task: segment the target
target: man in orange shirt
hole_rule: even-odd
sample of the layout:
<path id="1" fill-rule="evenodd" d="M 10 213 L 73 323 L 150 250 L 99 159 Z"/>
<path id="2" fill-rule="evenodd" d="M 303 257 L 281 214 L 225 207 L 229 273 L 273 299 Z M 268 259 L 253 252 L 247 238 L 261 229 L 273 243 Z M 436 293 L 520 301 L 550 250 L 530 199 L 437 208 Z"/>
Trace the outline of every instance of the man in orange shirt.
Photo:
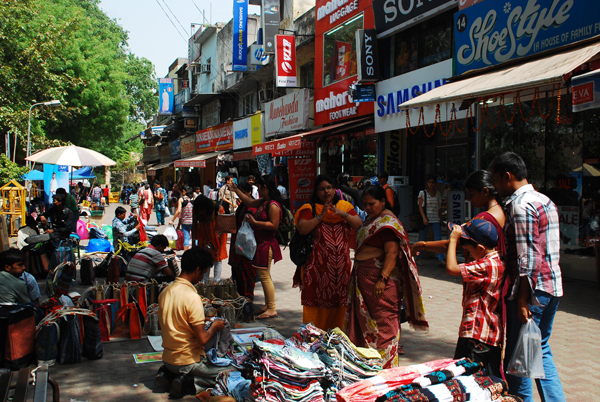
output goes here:
<path id="1" fill-rule="evenodd" d="M 205 355 L 204 347 L 214 334 L 221 331 L 225 325 L 225 321 L 218 319 L 212 322 L 209 329 L 205 328 L 204 308 L 201 299 L 192 283 L 198 283 L 213 264 L 213 259 L 211 253 L 199 247 L 193 247 L 183 254 L 181 262 L 181 275 L 159 295 L 159 321 L 162 333 L 164 351 L 162 356 L 164 365 L 160 368 L 155 380 L 167 390 L 171 388 L 171 395 L 177 398 L 190 394 L 197 394 L 208 388 L 214 387 L 217 375 L 221 372 L 232 368 L 228 366 L 217 366 L 212 364 Z"/>
<path id="2" fill-rule="evenodd" d="M 386 198 L 390 205 L 390 210 L 394 211 L 396 206 L 395 207 L 394 198 L 394 190 L 389 186 L 388 181 L 389 175 L 387 171 L 384 171 L 378 174 L 378 181 L 381 186 L 385 190 L 386 196 Z"/>

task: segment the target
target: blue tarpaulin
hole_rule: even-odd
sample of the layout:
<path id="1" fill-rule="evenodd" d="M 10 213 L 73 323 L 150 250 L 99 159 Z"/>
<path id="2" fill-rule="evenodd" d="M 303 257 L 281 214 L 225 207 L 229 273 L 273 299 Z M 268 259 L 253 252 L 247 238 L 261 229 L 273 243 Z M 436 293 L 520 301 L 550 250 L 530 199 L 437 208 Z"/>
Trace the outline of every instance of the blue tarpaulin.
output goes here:
<path id="1" fill-rule="evenodd" d="M 39 180 L 44 180 L 44 174 L 42 171 L 36 170 L 32 170 L 23 176 L 23 180 L 32 180 L 30 181 Z"/>
<path id="2" fill-rule="evenodd" d="M 93 167 L 83 167 L 80 169 L 76 170 L 72 172 L 73 176 L 71 177 L 75 180 L 80 179 L 95 178 L 94 174 L 93 173 Z"/>

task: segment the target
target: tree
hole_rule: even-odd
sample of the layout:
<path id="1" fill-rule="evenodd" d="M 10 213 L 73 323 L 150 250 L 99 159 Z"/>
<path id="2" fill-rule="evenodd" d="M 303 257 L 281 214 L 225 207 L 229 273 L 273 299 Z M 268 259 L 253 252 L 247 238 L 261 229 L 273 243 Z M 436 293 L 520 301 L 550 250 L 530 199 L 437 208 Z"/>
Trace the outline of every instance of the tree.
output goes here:
<path id="1" fill-rule="evenodd" d="M 15 180 L 20 181 L 21 179 L 29 170 L 27 167 L 22 167 L 17 164 L 13 162 L 4 154 L 0 154 L 0 186 L 6 184 L 11 180 Z"/>

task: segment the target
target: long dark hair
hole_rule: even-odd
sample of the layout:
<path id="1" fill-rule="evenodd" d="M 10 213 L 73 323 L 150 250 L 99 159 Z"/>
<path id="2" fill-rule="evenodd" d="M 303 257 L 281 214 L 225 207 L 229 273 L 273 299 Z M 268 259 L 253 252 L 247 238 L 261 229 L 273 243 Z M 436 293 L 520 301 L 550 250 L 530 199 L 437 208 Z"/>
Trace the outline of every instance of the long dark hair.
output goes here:
<path id="1" fill-rule="evenodd" d="M 317 189 L 322 182 L 326 181 L 331 184 L 332 187 L 337 190 L 336 183 L 330 176 L 325 174 L 321 174 L 316 177 L 315 182 L 314 189 L 313 193 L 311 197 L 311 204 L 320 204 L 322 203 L 318 196 L 318 192 Z M 332 201 L 334 205 L 341 199 L 336 191 Z"/>
<path id="2" fill-rule="evenodd" d="M 270 199 L 276 201 L 281 205 L 283 205 L 283 201 L 281 195 L 281 194 L 277 188 L 277 183 L 275 177 L 272 175 L 264 175 L 257 179 L 255 184 L 264 186 L 267 188 Z"/>
<path id="3" fill-rule="evenodd" d="M 384 190 L 383 187 L 379 185 L 372 185 L 368 187 L 363 191 L 363 200 L 368 195 L 379 201 L 385 201 L 385 209 L 391 209 L 391 205 L 390 205 L 388 200 L 387 200 L 385 188 Z"/>
<path id="4" fill-rule="evenodd" d="M 471 174 L 467 179 L 465 183 L 465 188 L 474 190 L 478 192 L 482 192 L 484 188 L 488 189 L 490 196 L 493 196 L 500 203 L 500 198 L 494 185 L 493 179 L 491 173 L 482 169 Z"/>
<path id="5" fill-rule="evenodd" d="M 193 209 L 194 213 L 200 213 L 204 212 L 208 216 L 211 212 L 216 215 L 218 211 L 218 204 L 217 204 L 209 198 L 202 194 L 200 194 L 193 200 Z"/>

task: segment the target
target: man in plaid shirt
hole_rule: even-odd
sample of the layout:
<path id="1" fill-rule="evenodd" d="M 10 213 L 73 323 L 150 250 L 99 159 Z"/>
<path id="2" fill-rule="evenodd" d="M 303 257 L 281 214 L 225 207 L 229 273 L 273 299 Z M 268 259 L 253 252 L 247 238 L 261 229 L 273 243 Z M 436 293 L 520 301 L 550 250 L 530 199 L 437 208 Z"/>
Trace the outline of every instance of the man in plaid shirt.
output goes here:
<path id="1" fill-rule="evenodd" d="M 534 190 L 533 186 L 528 183 L 526 166 L 521 157 L 512 152 L 505 152 L 494 159 L 490 166 L 493 179 L 499 195 L 507 198 L 505 202 L 506 223 L 504 229 L 506 235 L 508 280 L 510 288 L 506 303 L 507 313 L 507 327 L 506 362 L 510 361 L 517 343 L 521 326 L 532 318 L 541 330 L 542 340 L 543 364 L 545 372 L 545 379 L 536 379 L 538 391 L 543 401 L 564 401 L 565 397 L 553 358 L 549 343 L 554 317 L 558 307 L 559 299 L 563 294 L 561 272 L 559 264 L 560 248 L 559 218 L 556 205 L 546 196 Z M 506 375 L 510 393 L 520 396 L 526 402 L 533 400 L 532 379 Z"/>
<path id="2" fill-rule="evenodd" d="M 449 240 L 446 264 L 446 272 L 451 275 L 462 276 L 464 285 L 463 296 L 463 314 L 454 358 L 459 359 L 467 357 L 476 362 L 482 362 L 489 374 L 501 377 L 501 355 L 503 339 L 502 323 L 497 308 L 501 299 L 502 278 L 504 273 L 505 267 L 496 248 L 498 240 L 498 235 L 494 226 L 488 221 L 481 219 L 475 219 L 461 226 L 450 223 L 449 226 L 452 231 Z M 458 264 L 456 257 L 456 248 L 458 241 L 475 261 L 464 264 Z"/>

